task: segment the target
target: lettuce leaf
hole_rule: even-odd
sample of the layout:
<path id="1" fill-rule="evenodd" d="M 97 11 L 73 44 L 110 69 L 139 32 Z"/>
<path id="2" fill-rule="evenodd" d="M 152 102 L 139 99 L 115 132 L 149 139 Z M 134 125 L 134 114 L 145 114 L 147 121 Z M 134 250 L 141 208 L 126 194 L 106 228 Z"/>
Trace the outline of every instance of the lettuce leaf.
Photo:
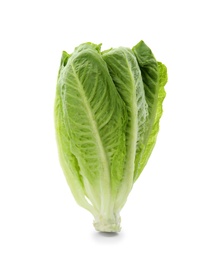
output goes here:
<path id="1" fill-rule="evenodd" d="M 146 131 L 146 121 L 148 117 L 148 107 L 145 96 L 144 84 L 142 78 L 141 72 L 138 64 L 136 58 L 133 53 L 131 49 L 120 47 L 122 48 L 113 49 L 103 54 L 103 58 L 107 64 L 110 74 L 113 80 L 118 92 L 123 100 L 127 108 L 128 118 L 129 118 L 125 134 L 126 136 L 126 150 L 125 165 L 123 173 L 123 179 L 120 185 L 116 203 L 116 208 L 120 210 L 122 208 L 133 185 L 134 179 L 134 174 L 136 167 L 136 159 L 144 142 L 143 138 Z"/>
<path id="2" fill-rule="evenodd" d="M 136 181 L 146 164 L 152 151 L 155 144 L 157 135 L 159 130 L 159 121 L 162 115 L 162 103 L 165 97 L 165 92 L 164 87 L 167 82 L 167 70 L 165 66 L 161 62 L 157 62 L 152 52 L 148 46 L 141 40 L 137 45 L 132 48 L 133 51 L 137 59 L 141 72 L 143 80 L 146 100 L 148 107 L 149 116 L 146 122 L 147 126 L 146 128 L 146 132 L 144 135 L 144 141 L 137 156 L 136 161 L 136 167 L 134 175 L 134 181 Z"/>

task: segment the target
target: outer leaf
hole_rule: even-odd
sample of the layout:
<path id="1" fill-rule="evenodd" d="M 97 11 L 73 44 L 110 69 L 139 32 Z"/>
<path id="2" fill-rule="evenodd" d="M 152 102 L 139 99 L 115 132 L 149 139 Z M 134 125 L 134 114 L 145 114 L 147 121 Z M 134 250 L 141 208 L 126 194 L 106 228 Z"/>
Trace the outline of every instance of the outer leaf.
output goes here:
<path id="1" fill-rule="evenodd" d="M 153 53 L 145 43 L 142 41 L 137 44 L 137 45 L 133 47 L 133 51 L 137 59 L 141 72 L 143 79 L 146 99 L 148 106 L 149 113 L 149 117 L 146 123 L 147 125 L 147 130 L 145 134 L 145 139 L 144 146 L 141 150 L 140 154 L 138 154 L 137 168 L 135 170 L 134 181 L 136 181 L 146 164 L 148 160 L 156 141 L 157 134 L 159 129 L 159 121 L 162 114 L 162 104 L 165 94 L 164 87 L 167 81 L 167 74 L 166 67 L 162 63 L 158 63 L 154 57 Z"/>
<path id="2" fill-rule="evenodd" d="M 113 199 L 113 193 L 116 188 L 116 183 L 122 176 L 125 152 L 125 131 L 127 116 L 125 106 L 118 94 L 110 76 L 106 65 L 99 53 L 99 45 L 87 43 L 76 48 L 74 53 L 70 56 L 64 66 L 60 70 L 58 81 L 58 93 L 61 101 L 63 126 L 67 133 L 67 141 L 62 149 L 67 151 L 66 155 L 67 161 L 69 157 L 68 151 L 74 156 L 78 165 L 78 172 L 73 172 L 73 174 L 80 175 L 84 186 L 84 192 L 92 204 L 94 208 L 100 212 L 100 218 L 109 217 L 114 218 L 113 208 L 114 204 Z M 69 176 L 69 172 L 65 169 L 65 174 Z M 59 138 L 62 132 L 58 132 Z"/>
<path id="3" fill-rule="evenodd" d="M 158 75 L 158 67 L 157 62 L 152 52 L 148 46 L 141 40 L 137 45 L 133 47 L 133 51 L 137 59 L 140 68 L 144 86 L 146 101 L 148 105 L 148 113 L 149 115 L 146 121 L 146 131 L 144 135 L 144 141 L 141 147 L 137 150 L 134 177 L 134 182 L 139 176 L 142 168 L 141 165 L 144 159 L 143 155 L 147 145 L 153 126 L 156 113 L 158 97 L 159 84 L 158 83 L 159 78 Z"/>
<path id="4" fill-rule="evenodd" d="M 119 210 L 122 208 L 132 187 L 134 178 L 135 165 L 135 161 L 136 153 L 138 153 L 143 145 L 144 139 L 143 141 L 144 134 L 146 131 L 146 120 L 148 116 L 148 107 L 145 98 L 144 87 L 139 67 L 136 58 L 131 49 L 121 47 L 116 49 L 112 49 L 103 53 L 103 58 L 106 62 L 111 76 L 118 91 L 121 97 L 125 103 L 127 108 L 128 118 L 126 133 L 126 146 L 127 150 L 125 162 L 125 166 L 123 174 L 123 179 L 120 185 L 118 196 L 116 202 L 116 206 Z"/>
<path id="5" fill-rule="evenodd" d="M 85 196 L 84 185 L 81 179 L 81 175 L 80 175 L 78 163 L 75 156 L 72 154 L 69 148 L 70 142 L 70 137 L 66 128 L 64 124 L 64 117 L 62 109 L 62 103 L 59 91 L 59 90 L 58 86 L 57 89 L 55 103 L 55 124 L 57 136 L 58 149 L 60 161 L 62 167 L 65 174 L 66 179 L 71 189 L 73 195 L 75 199 L 78 204 L 91 212 L 94 216 L 98 214 L 95 208 L 91 206 L 85 198 Z"/>
<path id="6" fill-rule="evenodd" d="M 166 84 L 168 79 L 167 74 L 167 69 L 165 65 L 160 62 L 158 62 L 158 67 L 159 79 L 158 86 L 159 88 L 157 102 L 156 113 L 152 127 L 150 132 L 147 138 L 147 143 L 145 149 L 142 154 L 142 159 L 138 167 L 138 173 L 141 173 L 147 162 L 150 156 L 156 142 L 157 137 L 159 130 L 159 124 L 163 111 L 163 106 L 162 108 L 163 101 L 166 95 L 165 88 L 164 90 L 165 84 Z M 135 175 L 135 181 L 139 176 L 139 174 Z"/>

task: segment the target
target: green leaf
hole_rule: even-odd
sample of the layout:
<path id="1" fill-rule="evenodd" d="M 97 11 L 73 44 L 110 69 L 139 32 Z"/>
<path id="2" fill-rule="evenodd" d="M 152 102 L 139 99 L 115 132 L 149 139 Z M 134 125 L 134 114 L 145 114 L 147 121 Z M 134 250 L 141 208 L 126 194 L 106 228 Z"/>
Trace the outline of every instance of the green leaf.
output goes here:
<path id="1" fill-rule="evenodd" d="M 69 148 L 70 142 L 70 137 L 64 123 L 64 114 L 62 110 L 62 102 L 60 94 L 60 90 L 59 85 L 57 88 L 55 102 L 55 125 L 59 156 L 60 162 L 62 167 L 68 184 L 77 203 L 81 206 L 90 211 L 93 215 L 97 214 L 95 209 L 89 204 L 85 197 L 86 193 L 85 195 L 84 185 L 81 179 L 81 175 L 80 175 L 78 163 L 75 156 L 73 154 L 70 150 Z"/>
<path id="2" fill-rule="evenodd" d="M 136 154 L 138 153 L 143 145 L 144 139 L 143 141 L 144 134 L 146 131 L 146 120 L 148 116 L 148 106 L 146 102 L 144 90 L 144 86 L 139 66 L 136 59 L 131 49 L 121 47 L 116 49 L 112 49 L 108 51 L 103 53 L 103 58 L 107 64 L 110 74 L 116 87 L 119 94 L 126 105 L 127 109 L 128 119 L 126 131 L 126 151 L 125 165 L 123 173 L 123 179 L 120 185 L 116 203 L 116 207 L 120 210 L 125 203 L 128 195 L 132 187 L 134 179 L 135 163 Z"/>
<path id="3" fill-rule="evenodd" d="M 156 111 L 153 123 L 152 124 L 151 130 L 148 135 L 147 138 L 147 143 L 144 151 L 142 155 L 142 159 L 139 165 L 138 172 L 142 172 L 151 154 L 156 142 L 157 137 L 159 130 L 159 124 L 163 111 L 163 106 L 162 106 L 164 98 L 165 98 L 166 94 L 164 87 L 167 82 L 168 78 L 167 73 L 167 69 L 165 65 L 160 62 L 158 62 L 158 70 L 159 76 L 158 87 L 159 89 L 157 97 L 157 102 Z M 139 174 L 135 176 L 135 181 L 139 176 Z"/>
<path id="4" fill-rule="evenodd" d="M 159 121 L 162 114 L 162 103 L 165 96 L 165 92 L 164 87 L 167 81 L 167 72 L 164 65 L 162 63 L 158 63 L 155 58 L 148 46 L 142 41 L 137 44 L 137 45 L 133 47 L 133 51 L 137 59 L 141 72 L 144 84 L 146 100 L 148 105 L 149 117 L 146 123 L 147 125 L 147 130 L 145 134 L 144 140 L 144 145 L 141 149 L 139 154 L 137 156 L 137 166 L 135 170 L 134 181 L 136 181 L 139 176 L 144 168 L 148 160 L 156 141 L 157 134 L 159 130 Z"/>
<path id="5" fill-rule="evenodd" d="M 142 144 L 138 150 L 137 149 L 134 177 L 134 182 L 138 178 L 141 173 L 143 169 L 143 164 L 145 151 L 147 147 L 148 140 L 150 136 L 154 122 L 155 117 L 156 113 L 158 97 L 159 86 L 158 81 L 159 80 L 158 73 L 158 67 L 157 62 L 150 48 L 141 40 L 137 45 L 132 48 L 138 62 L 140 69 L 144 86 L 145 96 L 148 107 L 148 117 L 146 121 L 146 130 L 144 134 L 144 140 Z"/>
<path id="6" fill-rule="evenodd" d="M 100 54 L 98 47 L 93 44 L 88 43 L 75 49 L 74 53 L 70 56 L 65 66 L 60 69 L 60 74 L 58 80 L 58 95 L 60 96 L 61 106 L 62 120 L 67 133 L 67 139 L 64 150 L 67 151 L 66 156 L 68 160 L 69 152 L 74 155 L 78 168 L 78 172 L 73 174 L 79 175 L 84 186 L 84 193 L 96 210 L 100 211 L 102 215 L 113 211 L 113 192 L 115 192 L 117 183 L 122 176 L 125 152 L 125 131 L 127 119 L 127 115 L 125 105 L 119 96 L 112 80 L 109 74 L 107 67 Z M 69 175 L 68 170 L 64 174 Z"/>

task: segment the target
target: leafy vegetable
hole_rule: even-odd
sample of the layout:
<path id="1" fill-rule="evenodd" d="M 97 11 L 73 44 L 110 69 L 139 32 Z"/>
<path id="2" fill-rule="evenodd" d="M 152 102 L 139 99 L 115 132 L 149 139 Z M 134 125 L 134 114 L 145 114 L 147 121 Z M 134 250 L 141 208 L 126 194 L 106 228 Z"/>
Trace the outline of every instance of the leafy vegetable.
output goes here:
<path id="1" fill-rule="evenodd" d="M 164 64 L 157 62 L 148 46 L 142 41 L 131 49 L 122 47 L 101 52 L 101 45 L 96 45 L 92 43 L 84 43 L 77 47 L 71 55 L 63 51 L 58 77 L 55 104 L 55 123 L 58 148 L 61 165 L 74 197 L 78 204 L 92 213 L 94 217 L 94 226 L 97 230 L 107 232 L 120 232 L 120 213 L 135 182 L 145 166 L 155 144 L 159 128 L 159 121 L 162 114 L 162 103 L 165 96 L 164 87 L 167 81 L 167 71 Z"/>

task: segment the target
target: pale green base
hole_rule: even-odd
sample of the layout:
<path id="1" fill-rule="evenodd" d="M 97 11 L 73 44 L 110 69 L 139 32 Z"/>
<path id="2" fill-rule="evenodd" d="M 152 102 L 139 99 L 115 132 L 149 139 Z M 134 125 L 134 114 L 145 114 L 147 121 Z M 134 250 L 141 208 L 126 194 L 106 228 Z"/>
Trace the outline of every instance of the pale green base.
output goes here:
<path id="1" fill-rule="evenodd" d="M 96 230 L 102 232 L 119 232 L 121 231 L 121 227 L 120 224 L 121 220 L 120 216 L 116 216 L 115 218 L 111 219 L 105 219 L 101 217 L 100 217 L 97 219 L 95 219 L 93 224 Z"/>

